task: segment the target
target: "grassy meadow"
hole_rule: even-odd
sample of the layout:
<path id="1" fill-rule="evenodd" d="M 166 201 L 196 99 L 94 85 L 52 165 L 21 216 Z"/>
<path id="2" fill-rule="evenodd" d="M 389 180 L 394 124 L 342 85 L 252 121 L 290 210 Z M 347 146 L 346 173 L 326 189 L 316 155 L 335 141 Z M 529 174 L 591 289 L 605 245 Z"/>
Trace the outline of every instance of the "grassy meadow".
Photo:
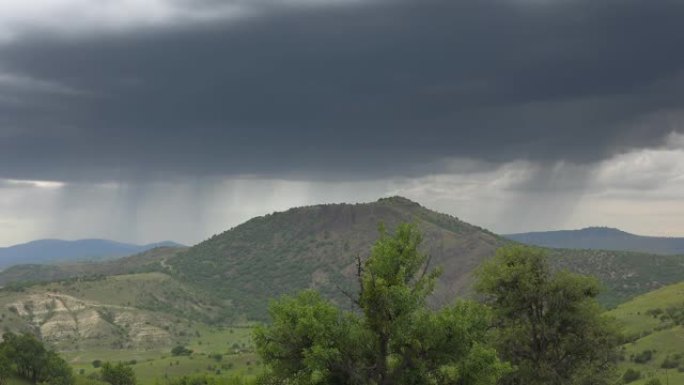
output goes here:
<path id="1" fill-rule="evenodd" d="M 668 286 L 638 297 L 608 312 L 622 323 L 625 335 L 632 341 L 623 346 L 623 360 L 619 367 L 623 373 L 630 368 L 640 372 L 641 378 L 630 383 L 637 385 L 645 384 L 649 379 L 658 378 L 664 385 L 684 385 L 684 323 L 684 282 Z"/>
<path id="2" fill-rule="evenodd" d="M 189 375 L 202 374 L 225 378 L 229 378 L 239 375 L 247 379 L 252 378 L 261 371 L 262 365 L 254 350 L 251 340 L 251 329 L 249 325 L 241 327 L 215 327 L 204 325 L 198 325 L 195 329 L 195 334 L 186 346 L 194 352 L 188 356 L 172 356 L 170 349 L 132 350 L 100 349 L 92 349 L 84 351 L 62 353 L 63 357 L 71 364 L 77 377 L 85 377 L 99 370 L 93 366 L 93 361 L 126 362 L 132 363 L 139 384 L 144 385 L 162 383 L 167 379 Z"/>

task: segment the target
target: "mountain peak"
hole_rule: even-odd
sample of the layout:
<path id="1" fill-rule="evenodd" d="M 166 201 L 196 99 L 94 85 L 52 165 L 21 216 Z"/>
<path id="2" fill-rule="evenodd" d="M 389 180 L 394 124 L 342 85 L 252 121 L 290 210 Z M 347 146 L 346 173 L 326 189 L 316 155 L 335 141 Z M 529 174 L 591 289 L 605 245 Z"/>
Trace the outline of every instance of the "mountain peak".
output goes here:
<path id="1" fill-rule="evenodd" d="M 368 203 L 345 204 L 327 204 L 295 208 L 253 219 L 215 236 L 169 259 L 167 264 L 189 281 L 196 282 L 206 290 L 220 293 L 231 299 L 238 310 L 256 318 L 265 316 L 268 293 L 290 293 L 312 287 L 316 288 L 332 298 L 343 301 L 338 287 L 346 288 L 355 282 L 356 256 L 365 257 L 379 237 L 378 225 L 383 224 L 390 233 L 401 223 L 417 223 L 425 241 L 421 249 L 432 257 L 432 263 L 445 269 L 437 295 L 443 298 L 465 291 L 468 284 L 467 273 L 473 270 L 483 260 L 491 256 L 498 247 L 506 243 L 503 239 L 485 230 L 461 221 L 455 217 L 430 210 L 411 200 L 400 196 L 391 196 Z"/>
<path id="2" fill-rule="evenodd" d="M 392 196 L 378 199 L 377 203 L 386 203 L 399 205 L 406 206 L 422 207 L 420 204 L 407 198 L 401 196 L 395 195 L 397 196 Z"/>
<path id="3" fill-rule="evenodd" d="M 610 227 L 604 226 L 592 226 L 580 229 L 579 231 L 587 233 L 591 233 L 609 235 L 626 235 L 630 234 L 626 232 L 617 228 Z"/>

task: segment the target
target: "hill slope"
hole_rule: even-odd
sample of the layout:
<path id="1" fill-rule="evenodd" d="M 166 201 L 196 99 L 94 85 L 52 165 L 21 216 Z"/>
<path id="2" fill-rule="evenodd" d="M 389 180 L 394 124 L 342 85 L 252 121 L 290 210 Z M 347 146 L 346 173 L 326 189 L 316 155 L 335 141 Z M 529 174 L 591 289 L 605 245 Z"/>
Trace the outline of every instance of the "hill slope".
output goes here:
<path id="1" fill-rule="evenodd" d="M 0 290 L 0 325 L 4 330 L 31 331 L 60 350 L 73 350 L 99 348 L 144 350 L 161 346 L 169 347 L 175 342 L 182 341 L 189 332 L 187 326 L 191 320 L 211 321 L 230 304 L 216 302 L 163 273 L 152 272 L 56 282 L 15 290 L 8 289 Z"/>
<path id="2" fill-rule="evenodd" d="M 434 301 L 439 302 L 450 300 L 457 293 L 463 293 L 469 285 L 469 273 L 507 241 L 492 233 L 461 221 L 451 216 L 434 212 L 404 198 L 393 197 L 366 204 L 339 204 L 302 207 L 253 219 L 182 252 L 167 262 L 181 279 L 199 284 L 204 289 L 233 300 L 237 307 L 253 318 L 263 318 L 269 298 L 311 287 L 317 288 L 330 297 L 345 301 L 338 287 L 349 288 L 354 284 L 355 256 L 365 257 L 378 235 L 378 225 L 381 221 L 391 230 L 401 222 L 417 222 L 424 233 L 424 250 L 432 256 L 432 266 L 442 266 L 444 270 Z"/>
<path id="3" fill-rule="evenodd" d="M 221 297 L 231 299 L 238 309 L 252 318 L 263 318 L 269 298 L 311 287 L 343 303 L 348 303 L 340 290 L 354 288 L 355 256 L 365 257 L 378 236 L 377 225 L 382 222 L 391 230 L 400 222 L 412 221 L 418 223 L 424 233 L 424 250 L 432 256 L 432 265 L 442 267 L 444 272 L 440 278 L 440 283 L 432 299 L 435 304 L 442 304 L 453 300 L 454 296 L 468 292 L 471 273 L 483 260 L 492 256 L 497 248 L 511 242 L 481 228 L 465 223 L 454 217 L 429 210 L 405 198 L 393 197 L 366 204 L 342 204 L 302 207 L 253 219 L 169 258 L 168 263 L 175 275 Z M 614 306 L 631 297 L 680 280 L 684 277 L 684 256 L 664 256 L 614 251 L 572 250 L 549 250 L 552 266 L 598 277 L 608 289 L 602 298 L 605 305 Z"/>
<path id="4" fill-rule="evenodd" d="M 664 287 L 655 291 L 637 297 L 621 305 L 608 313 L 621 321 L 630 342 L 623 346 L 624 360 L 621 364 L 622 370 L 630 368 L 640 371 L 643 378 L 632 383 L 636 385 L 644 384 L 649 378 L 658 377 L 663 384 L 678 385 L 684 385 L 684 282 L 676 284 Z M 669 368 L 664 368 L 663 364 L 667 359 L 669 363 Z"/>
<path id="5" fill-rule="evenodd" d="M 0 248 L 0 269 L 19 264 L 39 264 L 82 260 L 89 259 L 101 259 L 111 257 L 118 257 L 136 254 L 158 247 L 172 247 L 183 246 L 169 241 L 152 244 L 139 245 L 124 243 L 101 239 L 89 239 L 70 241 L 51 239 L 44 239 L 7 247 Z"/>
<path id="6" fill-rule="evenodd" d="M 404 198 L 394 197 L 363 204 L 339 204 L 302 207 L 253 219 L 191 248 L 160 248 L 132 257 L 95 263 L 74 263 L 59 265 L 20 265 L 0 272 L 0 286 L 19 281 L 46 281 L 76 277 L 106 276 L 146 272 L 159 272 L 170 275 L 212 301 L 231 304 L 222 315 L 232 318 L 264 319 L 269 300 L 280 295 L 314 287 L 344 306 L 350 303 L 341 290 L 355 291 L 356 255 L 365 258 L 378 235 L 377 226 L 382 221 L 390 231 L 400 222 L 417 222 L 424 233 L 423 249 L 432 256 L 432 266 L 441 266 L 444 272 L 432 301 L 437 306 L 454 300 L 454 296 L 469 292 L 471 273 L 483 260 L 492 256 L 497 248 L 512 242 L 480 228 L 461 221 L 451 216 L 432 211 Z M 660 255 L 617 251 L 549 249 L 552 267 L 597 276 L 607 289 L 600 299 L 606 305 L 612 307 L 638 295 L 681 280 L 684 275 L 684 256 Z"/>
<path id="7" fill-rule="evenodd" d="M 0 287 L 10 285 L 15 286 L 24 286 L 40 282 L 48 282 L 81 277 L 109 276 L 141 272 L 162 271 L 162 262 L 186 248 L 182 247 L 158 247 L 139 254 L 117 259 L 95 262 L 73 262 L 57 264 L 33 264 L 17 265 L 0 272 Z"/>
<path id="8" fill-rule="evenodd" d="M 654 237 L 636 235 L 612 228 L 598 227 L 592 227 L 579 230 L 569 230 L 512 234 L 503 235 L 507 238 L 521 243 L 543 247 L 573 249 L 583 249 L 629 251 L 636 252 L 662 254 L 684 254 L 684 238 Z"/>

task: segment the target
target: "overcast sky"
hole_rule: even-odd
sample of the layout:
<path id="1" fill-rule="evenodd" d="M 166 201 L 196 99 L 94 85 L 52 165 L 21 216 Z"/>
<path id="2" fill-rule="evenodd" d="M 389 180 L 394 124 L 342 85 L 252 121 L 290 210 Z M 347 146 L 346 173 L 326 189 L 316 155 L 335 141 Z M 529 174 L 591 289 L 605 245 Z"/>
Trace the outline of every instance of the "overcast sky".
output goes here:
<path id="1" fill-rule="evenodd" d="M 372 201 L 387 195 L 401 195 L 500 233 L 606 225 L 642 234 L 684 236 L 684 4 L 679 0 L 309 0 L 0 0 L 0 246 L 46 237 L 67 238 L 99 237 L 132 242 L 149 242 L 167 239 L 192 244 L 255 216 L 295 206 L 318 203 Z"/>

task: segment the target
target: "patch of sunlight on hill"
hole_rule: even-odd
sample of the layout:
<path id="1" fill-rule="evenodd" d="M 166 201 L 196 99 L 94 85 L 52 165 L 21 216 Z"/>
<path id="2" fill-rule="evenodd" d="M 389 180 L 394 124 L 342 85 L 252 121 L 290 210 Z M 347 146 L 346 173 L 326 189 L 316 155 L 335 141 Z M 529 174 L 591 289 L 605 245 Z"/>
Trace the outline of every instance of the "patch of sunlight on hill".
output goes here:
<path id="1" fill-rule="evenodd" d="M 615 309 L 610 311 L 609 314 L 619 319 L 624 325 L 626 334 L 630 335 L 652 331 L 663 324 L 657 311 L 659 309 L 663 311 L 672 307 L 684 307 L 684 282 L 667 286 L 637 297 L 625 303 L 620 305 Z"/>
<path id="2" fill-rule="evenodd" d="M 641 373 L 642 379 L 629 383 L 635 385 L 641 385 L 653 378 L 658 378 L 663 384 L 676 385 L 684 385 L 684 305 L 684 282 L 668 286 L 635 298 L 628 302 L 621 305 L 608 313 L 618 319 L 624 326 L 625 332 L 631 342 L 626 343 L 623 347 L 623 359 L 619 367 L 621 375 L 629 368 L 637 370 Z M 664 368 L 663 362 L 667 359 L 677 362 L 676 367 Z"/>

